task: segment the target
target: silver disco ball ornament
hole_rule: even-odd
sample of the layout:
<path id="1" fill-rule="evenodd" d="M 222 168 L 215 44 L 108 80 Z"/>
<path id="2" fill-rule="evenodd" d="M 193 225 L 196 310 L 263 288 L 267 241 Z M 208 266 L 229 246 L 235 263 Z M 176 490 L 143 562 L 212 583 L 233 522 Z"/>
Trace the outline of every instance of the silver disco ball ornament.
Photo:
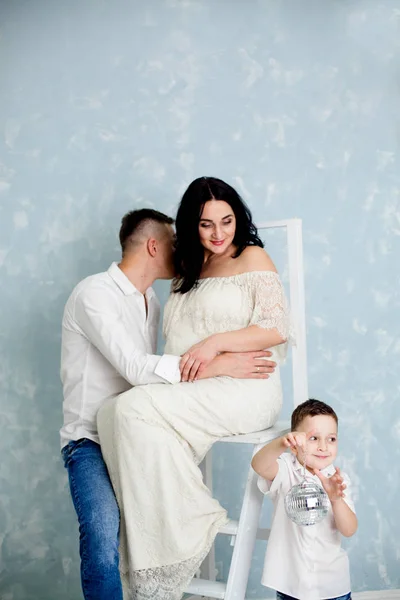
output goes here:
<path id="1" fill-rule="evenodd" d="M 325 518 L 328 512 L 329 502 L 328 496 L 322 488 L 317 483 L 304 480 L 303 482 L 292 487 L 285 498 L 285 507 L 288 517 L 296 524 L 302 526 L 310 526 L 319 522 Z"/>

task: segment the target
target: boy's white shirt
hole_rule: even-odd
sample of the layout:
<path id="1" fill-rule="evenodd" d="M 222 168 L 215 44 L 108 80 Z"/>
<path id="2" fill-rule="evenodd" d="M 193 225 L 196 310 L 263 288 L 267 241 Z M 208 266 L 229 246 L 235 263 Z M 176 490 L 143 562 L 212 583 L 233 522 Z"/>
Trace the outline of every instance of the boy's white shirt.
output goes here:
<path id="1" fill-rule="evenodd" d="M 264 494 L 268 494 L 274 505 L 274 511 L 261 584 L 300 600 L 319 600 L 336 598 L 348 594 L 351 590 L 348 556 L 341 546 L 341 535 L 335 525 L 331 506 L 326 518 L 316 525 L 306 527 L 297 525 L 290 520 L 285 511 L 284 498 L 291 488 L 303 480 L 303 467 L 292 453 L 284 453 L 278 460 L 279 469 L 275 479 L 271 482 L 259 477 L 258 487 Z M 350 481 L 346 474 L 341 473 L 346 487 L 344 500 L 354 513 L 354 505 L 351 498 Z M 335 473 L 335 466 L 331 465 L 320 471 L 328 478 Z M 323 486 L 317 476 L 307 472 L 307 478 Z"/>

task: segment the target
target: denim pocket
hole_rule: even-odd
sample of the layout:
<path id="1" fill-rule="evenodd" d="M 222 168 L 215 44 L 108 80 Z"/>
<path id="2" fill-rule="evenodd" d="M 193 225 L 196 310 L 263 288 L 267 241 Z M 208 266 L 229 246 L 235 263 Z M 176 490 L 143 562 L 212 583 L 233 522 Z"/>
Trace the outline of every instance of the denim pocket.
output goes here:
<path id="1" fill-rule="evenodd" d="M 62 457 L 64 461 L 64 466 L 67 467 L 68 462 L 78 448 L 79 449 L 86 442 L 91 441 L 86 438 L 81 438 L 81 439 L 74 441 L 70 441 L 61 451 Z"/>

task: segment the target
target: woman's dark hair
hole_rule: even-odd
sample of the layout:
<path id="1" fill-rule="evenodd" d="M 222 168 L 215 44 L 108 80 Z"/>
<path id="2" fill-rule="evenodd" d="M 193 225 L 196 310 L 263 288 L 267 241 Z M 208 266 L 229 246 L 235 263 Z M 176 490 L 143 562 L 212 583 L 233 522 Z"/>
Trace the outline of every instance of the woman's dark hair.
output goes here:
<path id="1" fill-rule="evenodd" d="M 202 177 L 194 180 L 189 186 L 185 192 L 178 208 L 175 224 L 176 230 L 176 242 L 174 259 L 177 278 L 175 292 L 186 293 L 196 286 L 200 276 L 204 258 L 204 249 L 200 241 L 199 230 L 199 222 L 206 202 L 213 199 L 223 201 L 230 205 L 236 218 L 236 229 L 233 243 L 237 249 L 233 258 L 237 258 L 247 246 L 251 245 L 265 247 L 258 235 L 257 229 L 252 220 L 251 212 L 240 196 L 233 187 L 221 180 L 213 177 Z"/>

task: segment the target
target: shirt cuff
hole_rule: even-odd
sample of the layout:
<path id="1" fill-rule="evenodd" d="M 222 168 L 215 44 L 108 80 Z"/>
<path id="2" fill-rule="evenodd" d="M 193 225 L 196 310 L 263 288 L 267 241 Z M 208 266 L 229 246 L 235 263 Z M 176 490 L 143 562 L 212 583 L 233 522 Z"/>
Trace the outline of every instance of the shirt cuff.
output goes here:
<path id="1" fill-rule="evenodd" d="M 258 478 L 257 484 L 258 488 L 263 494 L 267 494 L 269 493 L 272 482 L 268 481 L 260 476 Z"/>
<path id="2" fill-rule="evenodd" d="M 272 498 L 279 488 L 281 484 L 281 479 L 282 475 L 281 471 L 282 467 L 281 463 L 281 459 L 277 458 L 278 467 L 278 471 L 275 477 L 272 481 L 265 479 L 259 475 L 257 483 L 258 489 L 265 495 L 269 494 L 271 498 Z"/>
<path id="3" fill-rule="evenodd" d="M 160 359 L 155 369 L 155 374 L 172 384 L 181 382 L 181 376 L 179 368 L 180 357 L 172 355 L 164 354 Z"/>

